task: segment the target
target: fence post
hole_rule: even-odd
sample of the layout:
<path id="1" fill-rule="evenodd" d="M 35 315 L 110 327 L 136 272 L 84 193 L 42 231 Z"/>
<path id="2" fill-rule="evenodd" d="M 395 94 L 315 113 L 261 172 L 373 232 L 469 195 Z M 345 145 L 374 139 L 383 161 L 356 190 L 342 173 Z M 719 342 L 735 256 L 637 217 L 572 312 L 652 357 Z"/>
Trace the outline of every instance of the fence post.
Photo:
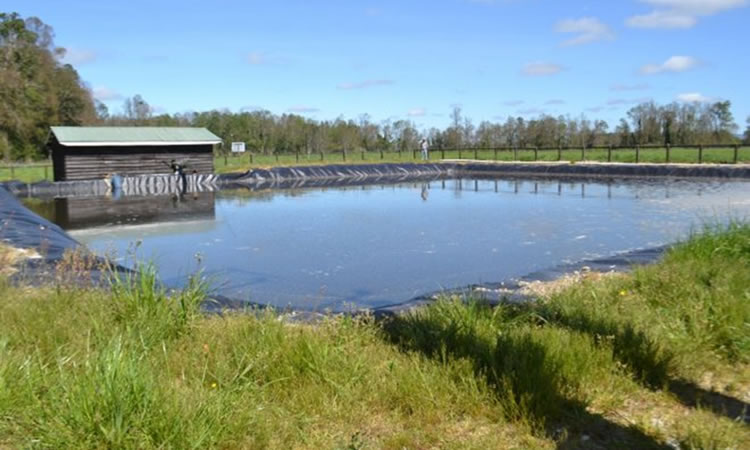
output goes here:
<path id="1" fill-rule="evenodd" d="M 416 149 L 413 149 L 412 154 L 413 152 L 412 159 L 415 160 L 416 160 Z"/>
<path id="2" fill-rule="evenodd" d="M 612 147 L 611 143 L 608 147 L 607 158 L 607 162 L 611 162 Z"/>
<path id="3" fill-rule="evenodd" d="M 254 162 L 254 155 L 251 151 L 249 154 L 250 160 L 250 161 L 251 166 Z"/>
<path id="4" fill-rule="evenodd" d="M 671 146 L 668 142 L 666 145 L 666 155 L 665 160 L 666 158 L 666 163 L 670 163 L 670 148 Z"/>
<path id="5" fill-rule="evenodd" d="M 514 147 L 513 150 L 513 159 L 514 161 L 518 161 L 517 150 L 518 150 L 517 147 Z"/>
<path id="6" fill-rule="evenodd" d="M 562 145 L 558 145 L 557 157 L 557 161 L 561 161 L 562 155 Z"/>
<path id="7" fill-rule="evenodd" d="M 346 162 L 346 149 L 343 149 L 343 162 Z"/>
<path id="8" fill-rule="evenodd" d="M 384 158 L 384 152 L 382 148 L 380 151 L 380 157 L 382 161 Z"/>
<path id="9" fill-rule="evenodd" d="M 298 164 L 299 160 L 299 149 L 296 149 L 295 156 L 296 161 Z"/>
<path id="10" fill-rule="evenodd" d="M 462 150 L 460 146 L 459 149 L 459 159 L 462 159 Z"/>
<path id="11" fill-rule="evenodd" d="M 441 148 L 441 159 L 445 159 L 445 149 L 443 148 Z"/>
<path id="12" fill-rule="evenodd" d="M 733 160 L 734 164 L 737 164 L 738 162 L 738 149 L 739 147 L 736 143 L 734 146 L 734 155 Z"/>
<path id="13" fill-rule="evenodd" d="M 585 151 L 586 147 L 587 146 L 583 145 L 581 151 L 581 161 L 584 161 L 585 159 Z"/>
<path id="14" fill-rule="evenodd" d="M 226 152 L 224 155 L 224 160 L 225 168 L 228 164 L 228 158 Z"/>
<path id="15" fill-rule="evenodd" d="M 47 180 L 48 178 L 48 166 L 46 165 L 44 165 L 44 180 Z"/>
<path id="16" fill-rule="evenodd" d="M 474 159 L 477 160 L 478 160 L 478 148 L 475 147 L 474 150 Z"/>
<path id="17" fill-rule="evenodd" d="M 14 165 L 11 161 L 10 166 L 11 179 L 14 179 L 15 175 L 15 172 Z"/>
<path id="18" fill-rule="evenodd" d="M 365 152 L 363 149 L 361 152 L 361 158 L 364 162 L 365 158 Z"/>
<path id="19" fill-rule="evenodd" d="M 274 154 L 275 156 L 275 160 L 278 164 L 279 160 L 279 154 L 276 152 Z"/>
<path id="20" fill-rule="evenodd" d="M 640 146 L 638 145 L 636 145 L 635 163 L 639 163 Z"/>
<path id="21" fill-rule="evenodd" d="M 535 145 L 534 150 L 534 161 L 536 162 L 538 159 L 538 149 Z"/>
<path id="22" fill-rule="evenodd" d="M 496 161 L 497 161 L 498 157 L 498 150 L 499 149 L 495 148 L 493 150 L 493 160 Z"/>
<path id="23" fill-rule="evenodd" d="M 320 152 L 321 160 L 322 161 L 324 161 L 324 155 L 323 151 Z"/>
<path id="24" fill-rule="evenodd" d="M 703 144 L 699 145 L 698 162 L 701 163 L 703 162 Z"/>
<path id="25" fill-rule="evenodd" d="M 402 151 L 400 148 L 398 151 L 398 156 L 399 154 L 398 159 L 401 160 L 402 158 Z"/>

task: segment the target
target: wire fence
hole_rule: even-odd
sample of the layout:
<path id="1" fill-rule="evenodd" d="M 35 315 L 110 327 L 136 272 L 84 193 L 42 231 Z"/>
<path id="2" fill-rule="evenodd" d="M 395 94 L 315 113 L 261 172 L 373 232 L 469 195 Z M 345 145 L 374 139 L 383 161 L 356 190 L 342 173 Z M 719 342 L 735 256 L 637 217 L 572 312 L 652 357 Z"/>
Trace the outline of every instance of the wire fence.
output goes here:
<path id="1" fill-rule="evenodd" d="M 732 164 L 750 162 L 750 146 L 730 145 L 650 146 L 621 147 L 617 146 L 569 147 L 492 147 L 446 148 L 429 150 L 429 160 L 440 160 L 467 159 L 491 161 L 545 161 L 576 162 L 583 161 L 641 163 L 723 163 Z M 215 160 L 216 169 L 220 171 L 229 171 L 235 168 L 283 165 L 338 163 L 387 162 L 411 162 L 423 160 L 419 149 L 396 151 L 350 151 L 338 150 L 323 152 L 297 152 L 259 153 L 251 152 L 219 155 Z"/>
<path id="2" fill-rule="evenodd" d="M 514 162 L 568 162 L 572 163 L 584 161 L 623 163 L 718 163 L 727 164 L 750 163 L 750 145 L 707 145 L 659 146 L 649 145 L 629 147 L 613 146 L 569 147 L 484 147 L 431 149 L 428 154 L 430 161 L 453 160 L 466 160 Z M 423 157 L 419 149 L 405 150 L 359 150 L 355 151 L 335 150 L 320 152 L 308 152 L 304 151 L 265 153 L 250 152 L 221 154 L 214 157 L 214 166 L 217 173 L 246 170 L 256 167 L 329 164 L 351 164 L 421 162 Z M 51 162 L 17 163 L 0 163 L 0 180 L 17 180 L 25 182 L 52 181 L 54 176 Z"/>

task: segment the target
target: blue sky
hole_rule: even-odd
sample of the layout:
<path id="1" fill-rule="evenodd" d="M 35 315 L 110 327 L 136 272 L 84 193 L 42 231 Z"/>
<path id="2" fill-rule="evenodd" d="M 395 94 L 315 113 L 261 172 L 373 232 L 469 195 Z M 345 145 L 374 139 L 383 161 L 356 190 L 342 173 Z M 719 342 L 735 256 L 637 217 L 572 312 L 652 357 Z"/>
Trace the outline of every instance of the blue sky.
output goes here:
<path id="1" fill-rule="evenodd" d="M 277 114 L 293 112 L 322 121 L 339 117 L 355 119 L 367 112 L 374 121 L 411 119 L 421 128 L 448 126 L 452 105 L 460 105 L 464 115 L 477 124 L 483 120 L 500 121 L 509 116 L 535 117 L 542 113 L 607 119 L 612 129 L 634 103 L 652 98 L 655 102 L 732 100 L 734 117 L 743 130 L 750 108 L 750 60 L 747 53 L 750 0 L 432 0 L 371 1 L 343 0 L 214 1 L 174 0 L 91 1 L 5 0 L 1 9 L 39 18 L 56 30 L 56 43 L 70 50 L 65 60 L 74 65 L 99 99 L 117 113 L 125 97 L 140 94 L 160 112 L 176 113 L 192 110 L 262 108 Z"/>

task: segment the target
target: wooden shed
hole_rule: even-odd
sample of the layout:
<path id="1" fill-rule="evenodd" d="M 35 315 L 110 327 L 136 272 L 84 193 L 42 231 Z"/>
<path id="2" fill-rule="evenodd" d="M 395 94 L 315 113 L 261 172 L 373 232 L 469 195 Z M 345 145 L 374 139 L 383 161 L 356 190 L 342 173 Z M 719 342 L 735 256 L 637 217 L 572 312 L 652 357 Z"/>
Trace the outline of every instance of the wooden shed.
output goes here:
<path id="1" fill-rule="evenodd" d="M 169 166 L 171 159 L 183 164 L 186 173 L 212 174 L 214 170 L 213 159 L 213 147 L 222 140 L 205 128 L 175 127 L 52 127 L 48 145 L 52 156 L 55 181 L 100 179 L 114 173 L 126 176 L 148 174 L 171 173 Z"/>

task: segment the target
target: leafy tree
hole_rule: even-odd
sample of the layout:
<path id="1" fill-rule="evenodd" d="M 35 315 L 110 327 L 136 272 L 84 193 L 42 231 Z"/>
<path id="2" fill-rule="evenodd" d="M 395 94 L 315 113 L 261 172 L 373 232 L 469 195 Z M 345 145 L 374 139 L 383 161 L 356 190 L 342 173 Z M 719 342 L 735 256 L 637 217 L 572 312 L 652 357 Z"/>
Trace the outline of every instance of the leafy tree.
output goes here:
<path id="1" fill-rule="evenodd" d="M 92 95 L 72 66 L 59 62 L 65 53 L 64 49 L 55 47 L 53 29 L 35 17 L 24 19 L 16 13 L 0 13 L 0 144 L 5 159 L 32 158 L 43 154 L 50 125 L 79 125 L 95 121 L 96 117 Z"/>
<path id="2" fill-rule="evenodd" d="M 719 139 L 727 139 L 731 140 L 733 137 L 733 133 L 738 129 L 731 112 L 731 102 L 727 100 L 728 101 L 718 102 L 712 104 L 709 111 L 713 118 L 714 132 L 718 140 Z"/>

